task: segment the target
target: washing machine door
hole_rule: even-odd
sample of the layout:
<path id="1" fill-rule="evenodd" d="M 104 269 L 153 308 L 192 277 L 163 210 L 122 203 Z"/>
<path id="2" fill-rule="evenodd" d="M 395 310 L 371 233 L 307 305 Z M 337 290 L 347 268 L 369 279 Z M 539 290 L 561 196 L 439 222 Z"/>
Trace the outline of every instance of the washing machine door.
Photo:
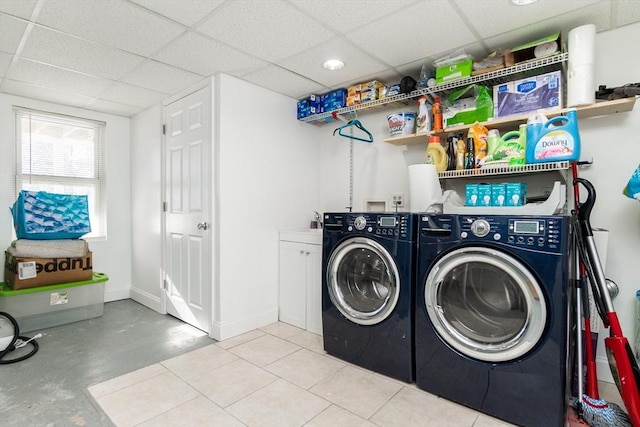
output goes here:
<path id="1" fill-rule="evenodd" d="M 468 247 L 455 250 L 442 257 L 431 269 L 424 284 L 425 306 L 432 324 L 441 338 L 452 347 L 466 356 L 483 361 L 500 362 L 516 359 L 533 349 L 541 338 L 547 321 L 547 304 L 541 288 L 536 279 L 522 263 L 507 253 L 485 247 Z"/>
<path id="2" fill-rule="evenodd" d="M 349 320 L 360 325 L 370 325 L 380 323 L 392 313 L 398 301 L 400 281 L 397 267 L 390 253 L 381 245 L 374 240 L 362 237 L 347 239 L 334 250 L 328 262 L 327 273 L 329 296 L 335 307 Z"/>

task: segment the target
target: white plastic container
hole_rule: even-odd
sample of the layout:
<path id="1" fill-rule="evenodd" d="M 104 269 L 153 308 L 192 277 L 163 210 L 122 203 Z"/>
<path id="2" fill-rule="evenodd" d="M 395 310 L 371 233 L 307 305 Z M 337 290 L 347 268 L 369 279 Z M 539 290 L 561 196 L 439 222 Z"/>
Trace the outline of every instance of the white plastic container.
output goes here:
<path id="1" fill-rule="evenodd" d="M 389 127 L 390 135 L 393 136 L 410 135 L 415 133 L 415 124 L 416 114 L 412 112 L 397 112 L 399 113 L 390 114 L 387 118 Z"/>
<path id="2" fill-rule="evenodd" d="M 39 330 L 101 316 L 103 312 L 104 302 L 104 283 L 108 277 L 99 273 L 94 273 L 94 280 L 19 290 L 13 290 L 0 283 L 0 311 L 8 313 L 16 319 L 21 333 Z"/>

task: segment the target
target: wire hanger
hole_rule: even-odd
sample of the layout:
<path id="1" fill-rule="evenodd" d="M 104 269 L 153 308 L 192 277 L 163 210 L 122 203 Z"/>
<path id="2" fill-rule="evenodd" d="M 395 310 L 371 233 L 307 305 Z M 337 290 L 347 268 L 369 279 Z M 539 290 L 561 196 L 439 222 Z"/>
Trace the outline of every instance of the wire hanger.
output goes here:
<path id="1" fill-rule="evenodd" d="M 362 124 L 358 119 L 353 119 L 346 123 L 346 124 L 339 127 L 334 130 L 333 135 L 335 136 L 337 130 L 338 135 L 351 139 L 372 143 L 373 141 L 373 136 Z M 353 126 L 363 131 L 367 136 L 367 138 L 362 137 L 353 135 Z M 347 129 L 348 127 L 352 131 L 348 134 L 343 133 L 343 130 Z"/>

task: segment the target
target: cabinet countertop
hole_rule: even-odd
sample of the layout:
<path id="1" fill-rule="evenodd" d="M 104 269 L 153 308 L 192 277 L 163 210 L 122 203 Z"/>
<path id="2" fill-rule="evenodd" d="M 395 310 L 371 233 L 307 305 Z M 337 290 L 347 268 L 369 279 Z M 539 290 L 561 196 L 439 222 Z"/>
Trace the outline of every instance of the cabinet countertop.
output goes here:
<path id="1" fill-rule="evenodd" d="M 280 230 L 279 235 L 280 241 L 286 241 L 319 245 L 323 244 L 322 243 L 322 229 L 286 229 L 284 230 Z"/>

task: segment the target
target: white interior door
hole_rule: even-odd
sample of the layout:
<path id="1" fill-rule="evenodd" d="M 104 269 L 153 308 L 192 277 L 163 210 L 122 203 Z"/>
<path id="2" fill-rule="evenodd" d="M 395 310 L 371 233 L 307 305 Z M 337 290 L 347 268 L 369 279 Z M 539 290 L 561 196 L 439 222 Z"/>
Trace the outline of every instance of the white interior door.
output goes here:
<path id="1" fill-rule="evenodd" d="M 164 261 L 165 283 L 165 306 L 168 313 L 206 332 L 210 332 L 212 320 L 212 256 L 211 199 L 211 102 L 209 88 L 204 88 L 166 106 L 165 112 L 165 209 Z"/>

